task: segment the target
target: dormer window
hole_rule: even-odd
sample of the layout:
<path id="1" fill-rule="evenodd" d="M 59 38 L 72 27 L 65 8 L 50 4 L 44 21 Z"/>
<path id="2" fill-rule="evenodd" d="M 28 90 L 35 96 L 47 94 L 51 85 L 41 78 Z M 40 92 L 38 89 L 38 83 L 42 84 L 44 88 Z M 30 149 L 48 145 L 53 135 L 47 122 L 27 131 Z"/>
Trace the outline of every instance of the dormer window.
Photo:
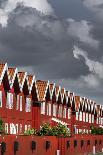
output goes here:
<path id="1" fill-rule="evenodd" d="M 0 107 L 2 107 L 2 91 L 0 91 Z"/>
<path id="2" fill-rule="evenodd" d="M 8 93 L 7 91 L 7 99 L 6 108 L 11 109 L 13 109 L 13 94 L 12 93 Z"/>

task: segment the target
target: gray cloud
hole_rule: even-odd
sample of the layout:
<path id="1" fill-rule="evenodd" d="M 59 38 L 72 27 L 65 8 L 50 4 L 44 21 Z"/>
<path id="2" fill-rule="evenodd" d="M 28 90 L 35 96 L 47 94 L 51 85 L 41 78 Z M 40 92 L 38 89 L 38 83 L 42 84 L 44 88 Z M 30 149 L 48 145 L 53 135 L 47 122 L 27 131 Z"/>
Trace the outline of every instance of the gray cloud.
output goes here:
<path id="1" fill-rule="evenodd" d="M 86 56 L 91 64 L 91 61 L 93 66 L 96 61 L 98 65 L 102 64 L 102 48 L 103 37 L 102 33 L 103 29 L 97 21 L 93 21 L 91 15 L 88 19 L 89 12 L 86 18 L 87 7 L 84 8 L 81 1 L 74 0 L 68 7 L 69 12 L 71 8 L 71 13 L 65 12 L 65 9 L 61 11 L 65 14 L 61 16 L 58 10 L 60 5 L 60 1 L 56 0 L 51 6 L 50 0 L 49 2 L 45 0 L 44 4 L 46 3 L 50 10 L 45 13 L 45 10 L 41 14 L 42 7 L 40 2 L 39 5 L 41 7 L 34 6 L 34 2 L 30 8 L 30 4 L 26 5 L 17 4 L 15 0 L 16 5 L 13 4 L 13 10 L 9 12 L 9 16 L 5 16 L 7 17 L 6 24 L 4 21 L 4 27 L 0 24 L 0 56 L 2 61 L 7 61 L 9 65 L 19 66 L 19 70 L 20 69 L 27 71 L 30 73 L 35 73 L 37 79 L 39 78 L 56 82 L 61 85 L 83 96 L 87 96 L 96 100 L 101 103 L 102 101 L 102 96 L 103 92 L 102 87 L 103 82 L 101 77 L 99 73 L 92 67 L 86 63 L 85 59 L 85 55 L 78 55 L 79 59 L 75 59 L 73 53 L 73 49 L 74 45 L 78 46 L 86 52 Z M 4 8 L 6 4 L 3 0 L 1 9 L 4 14 L 5 10 Z M 74 10 L 78 4 L 79 14 L 74 13 Z M 69 4 L 65 0 L 63 3 L 64 5 Z M 47 10 L 46 4 L 44 8 Z"/>

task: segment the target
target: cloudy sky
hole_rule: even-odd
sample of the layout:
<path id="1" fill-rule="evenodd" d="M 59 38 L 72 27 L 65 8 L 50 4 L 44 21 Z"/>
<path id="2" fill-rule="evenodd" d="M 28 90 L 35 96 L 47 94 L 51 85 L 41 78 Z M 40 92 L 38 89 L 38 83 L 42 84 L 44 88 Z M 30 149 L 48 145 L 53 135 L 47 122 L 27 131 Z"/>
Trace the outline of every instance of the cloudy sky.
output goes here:
<path id="1" fill-rule="evenodd" d="M 98 103 L 103 103 L 103 43 L 103 0 L 0 0 L 0 56 L 1 62 L 6 62 L 10 65 L 15 66 L 30 73 L 35 74 L 37 79 L 43 79 L 52 81 L 64 87 L 68 90 L 72 91 L 79 95 L 87 97 L 94 100 Z"/>

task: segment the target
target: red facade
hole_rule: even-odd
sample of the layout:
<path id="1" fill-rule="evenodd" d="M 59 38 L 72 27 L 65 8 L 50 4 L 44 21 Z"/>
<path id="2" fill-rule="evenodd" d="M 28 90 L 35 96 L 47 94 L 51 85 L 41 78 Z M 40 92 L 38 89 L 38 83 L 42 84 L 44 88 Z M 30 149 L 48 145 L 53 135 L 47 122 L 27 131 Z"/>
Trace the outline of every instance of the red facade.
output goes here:
<path id="1" fill-rule="evenodd" d="M 83 98 L 79 96 L 75 96 L 74 93 L 65 90 L 65 89 L 50 83 L 51 82 L 47 81 L 36 80 L 34 75 L 27 75 L 27 73 L 25 72 L 18 72 L 17 68 L 8 68 L 7 64 L 0 64 L 0 116 L 3 120 L 5 124 L 5 131 L 10 134 L 23 134 L 25 130 L 29 130 L 28 129 L 33 127 L 34 128 L 39 129 L 41 124 L 44 122 L 48 122 L 52 125 L 55 125 L 59 123 L 66 125 L 70 130 L 72 134 L 84 133 L 89 133 L 90 131 L 90 126 L 93 125 L 98 127 L 102 127 L 103 125 L 103 107 L 100 105 L 98 105 L 94 102 L 85 98 L 86 97 Z"/>

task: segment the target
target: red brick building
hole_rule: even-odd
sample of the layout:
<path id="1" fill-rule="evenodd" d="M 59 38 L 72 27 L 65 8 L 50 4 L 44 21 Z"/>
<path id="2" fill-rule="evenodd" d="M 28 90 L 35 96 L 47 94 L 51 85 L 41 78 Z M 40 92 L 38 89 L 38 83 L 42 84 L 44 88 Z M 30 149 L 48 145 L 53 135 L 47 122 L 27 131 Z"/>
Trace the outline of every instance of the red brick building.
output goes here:
<path id="1" fill-rule="evenodd" d="M 58 86 L 47 81 L 36 80 L 34 75 L 29 75 L 25 72 L 18 72 L 18 68 L 9 68 L 7 64 L 0 64 L 0 116 L 3 120 L 5 124 L 5 130 L 7 133 L 14 134 L 21 134 L 26 130 L 32 127 L 39 129 L 41 124 L 44 122 L 48 122 L 52 125 L 59 123 L 63 124 L 68 126 L 68 127 L 72 132 L 74 134 L 82 133 L 86 133 L 90 132 L 90 126 L 92 125 L 99 126 L 103 127 L 103 107 L 102 105 L 98 105 L 93 101 L 79 96 L 75 96 L 75 94 Z"/>

